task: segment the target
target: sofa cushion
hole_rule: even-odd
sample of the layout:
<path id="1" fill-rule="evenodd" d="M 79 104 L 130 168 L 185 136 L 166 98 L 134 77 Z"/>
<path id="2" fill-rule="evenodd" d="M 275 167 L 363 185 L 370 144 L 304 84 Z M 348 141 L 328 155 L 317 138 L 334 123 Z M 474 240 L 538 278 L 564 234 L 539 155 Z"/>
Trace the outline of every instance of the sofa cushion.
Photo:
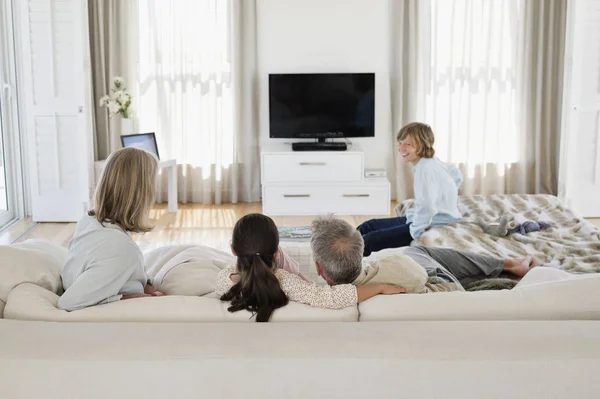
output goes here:
<path id="1" fill-rule="evenodd" d="M 409 294 L 393 296 L 377 296 L 359 304 L 360 321 L 415 320 L 600 320 L 600 274 L 593 274 L 583 277 L 571 275 L 567 280 L 558 279 L 554 269 L 540 267 L 531 271 L 525 286 L 517 287 L 511 290 L 493 291 L 437 293 L 427 294 Z"/>
<path id="2" fill-rule="evenodd" d="M 242 322 L 247 321 L 254 322 L 250 312 L 242 311 L 231 313 L 227 311 L 229 303 L 220 301 L 212 295 L 205 297 L 181 296 L 170 296 L 132 299 L 118 301 L 71 312 L 64 311 L 57 308 L 58 295 L 33 284 L 26 284 L 18 285 L 10 294 L 4 313 L 6 319 L 50 321 L 87 322 L 121 322 L 125 321 L 138 322 Z M 273 315 L 271 321 L 276 322 L 307 321 L 343 321 L 354 322 L 358 321 L 358 307 L 351 307 L 339 310 L 313 308 L 307 305 L 291 302 L 286 307 L 276 310 Z"/>
<path id="3" fill-rule="evenodd" d="M 4 310 L 6 303 L 4 301 L 0 300 L 0 318 L 3 318 Z"/>
<path id="4" fill-rule="evenodd" d="M 67 250 L 61 246 L 42 240 L 35 239 L 8 246 L 0 246 L 0 300 L 7 302 L 8 294 L 18 285 L 26 282 L 35 284 L 55 293 L 60 293 L 62 290 L 62 284 L 60 274 L 66 258 Z"/>

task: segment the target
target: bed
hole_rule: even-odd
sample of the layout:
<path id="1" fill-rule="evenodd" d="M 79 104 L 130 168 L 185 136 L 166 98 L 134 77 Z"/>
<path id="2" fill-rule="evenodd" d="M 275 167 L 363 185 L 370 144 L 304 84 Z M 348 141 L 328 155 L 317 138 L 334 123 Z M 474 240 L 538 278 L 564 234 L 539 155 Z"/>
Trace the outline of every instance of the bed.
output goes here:
<path id="1" fill-rule="evenodd" d="M 577 215 L 563 204 L 557 197 L 549 195 L 534 195 L 513 194 L 509 195 L 469 196 L 459 196 L 459 207 L 464 219 L 458 223 L 433 228 L 414 241 L 412 245 L 444 247 L 501 257 L 532 255 L 542 264 L 574 273 L 600 273 L 600 231 L 593 224 Z M 516 234 L 501 238 L 484 233 L 481 227 L 474 222 L 475 218 L 480 217 L 487 223 L 497 222 L 504 214 L 512 214 L 517 222 L 530 220 L 550 222 L 554 227 L 550 229 L 525 235 Z M 412 199 L 399 204 L 396 208 L 396 215 L 403 216 L 414 203 Z"/>

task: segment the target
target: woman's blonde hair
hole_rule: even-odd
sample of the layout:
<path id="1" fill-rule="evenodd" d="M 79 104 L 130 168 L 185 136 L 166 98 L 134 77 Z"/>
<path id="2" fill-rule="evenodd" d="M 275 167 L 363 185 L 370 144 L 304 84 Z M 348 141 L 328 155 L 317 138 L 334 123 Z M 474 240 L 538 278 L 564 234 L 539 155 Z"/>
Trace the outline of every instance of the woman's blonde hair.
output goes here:
<path id="1" fill-rule="evenodd" d="M 423 158 L 431 158 L 435 155 L 435 151 L 433 147 L 434 141 L 434 135 L 430 126 L 423 123 L 416 122 L 405 125 L 401 128 L 397 136 L 397 141 L 399 142 L 411 136 L 415 144 L 417 155 Z"/>
<path id="2" fill-rule="evenodd" d="M 154 227 L 149 224 L 149 213 L 156 197 L 156 183 L 158 164 L 156 157 L 145 151 L 129 147 L 112 152 L 107 160 L 95 192 L 93 209 L 89 211 L 87 215 L 94 216 L 101 223 L 110 223 L 120 225 L 125 231 L 136 232 L 148 232 Z"/>

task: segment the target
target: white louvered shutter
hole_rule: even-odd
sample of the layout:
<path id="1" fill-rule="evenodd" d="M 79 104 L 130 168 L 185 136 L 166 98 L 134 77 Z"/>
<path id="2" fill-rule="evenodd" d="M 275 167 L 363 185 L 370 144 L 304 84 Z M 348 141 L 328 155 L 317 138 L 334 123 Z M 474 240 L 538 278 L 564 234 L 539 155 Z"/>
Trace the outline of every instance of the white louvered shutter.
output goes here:
<path id="1" fill-rule="evenodd" d="M 27 139 L 27 151 L 30 180 L 32 217 L 34 221 L 76 221 L 82 216 L 89 199 L 89 133 L 84 115 L 85 93 L 84 65 L 87 42 L 85 7 L 83 0 L 20 0 L 19 4 L 22 58 Z"/>

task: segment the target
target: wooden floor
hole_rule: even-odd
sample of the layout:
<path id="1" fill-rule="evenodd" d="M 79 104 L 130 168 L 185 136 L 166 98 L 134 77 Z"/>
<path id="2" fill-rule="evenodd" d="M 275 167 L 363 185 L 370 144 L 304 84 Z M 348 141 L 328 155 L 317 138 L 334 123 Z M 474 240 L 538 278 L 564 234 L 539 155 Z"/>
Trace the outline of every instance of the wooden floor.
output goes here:
<path id="1" fill-rule="evenodd" d="M 261 212 L 261 203 L 243 203 L 239 204 L 212 205 L 192 204 L 180 204 L 178 212 L 174 214 L 168 213 L 166 204 L 157 205 L 150 214 L 155 226 L 154 230 L 145 234 L 134 234 L 133 237 L 137 242 L 147 244 L 165 244 L 169 243 L 192 244 L 201 244 L 217 248 L 230 241 L 232 228 L 237 220 L 247 214 Z M 75 223 L 34 223 L 28 218 L 15 224 L 0 235 L 0 246 L 35 238 L 46 239 L 66 247 L 74 231 Z M 286 227 L 309 225 L 314 216 L 280 216 L 273 218 L 277 225 Z M 354 226 L 358 226 L 362 222 L 371 218 L 371 216 L 338 216 Z M 600 228 L 600 219 L 588 219 L 593 223 Z M 393 211 L 396 203 L 392 202 L 390 216 L 394 216 Z"/>
<path id="2" fill-rule="evenodd" d="M 242 203 L 240 204 L 210 205 L 194 204 L 179 204 L 179 211 L 174 214 L 168 213 L 166 204 L 157 205 L 150 214 L 155 227 L 151 232 L 143 234 L 134 234 L 133 239 L 140 243 L 155 244 L 177 243 L 184 244 L 201 244 L 213 247 L 218 247 L 223 244 L 230 241 L 232 228 L 238 219 L 249 213 L 261 213 L 261 203 Z M 4 245 L 35 238 L 45 239 L 61 245 L 66 246 L 73 234 L 75 227 L 75 223 L 34 223 L 28 218 L 19 222 L 0 235 L 0 244 Z M 278 226 L 302 226 L 309 225 L 314 216 L 277 216 L 272 218 Z M 372 218 L 372 216 L 338 216 L 354 226 L 358 226 L 362 222 Z M 392 213 L 396 203 L 392 201 L 391 207 Z"/>

